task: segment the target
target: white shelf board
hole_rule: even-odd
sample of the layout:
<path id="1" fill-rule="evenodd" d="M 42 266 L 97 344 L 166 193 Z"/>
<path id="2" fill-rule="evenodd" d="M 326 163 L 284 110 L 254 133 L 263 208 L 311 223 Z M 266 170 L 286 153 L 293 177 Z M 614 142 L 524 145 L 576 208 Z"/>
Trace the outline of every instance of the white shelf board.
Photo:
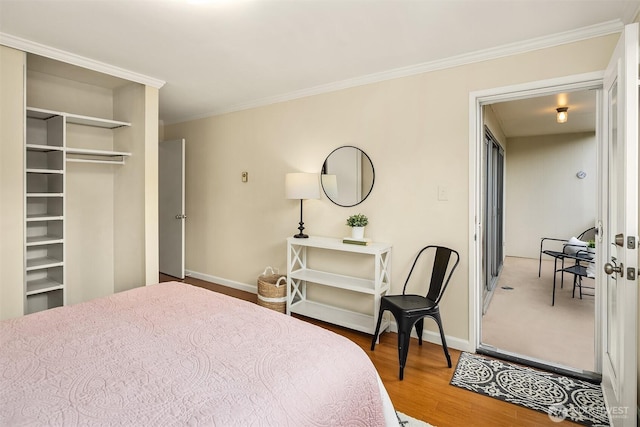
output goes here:
<path id="1" fill-rule="evenodd" d="M 37 198 L 56 197 L 63 197 L 63 193 L 26 193 L 26 196 L 32 198 Z"/>
<path id="2" fill-rule="evenodd" d="M 54 151 L 63 151 L 63 147 L 59 146 L 55 146 L 38 144 L 26 144 L 26 149 L 30 151 L 41 151 L 45 152 Z"/>
<path id="3" fill-rule="evenodd" d="M 119 165 L 123 165 L 125 164 L 124 160 L 94 160 L 90 159 L 70 158 L 66 158 L 67 163 L 68 162 L 75 163 L 82 163 L 103 164 Z"/>
<path id="4" fill-rule="evenodd" d="M 49 268 L 52 267 L 62 266 L 64 261 L 50 257 L 43 257 L 39 258 L 27 259 L 26 271 L 29 271 Z"/>
<path id="5" fill-rule="evenodd" d="M 113 129 L 121 127 L 126 127 L 131 126 L 131 123 L 107 119 L 98 118 L 67 113 L 65 113 L 67 123 L 97 127 L 109 129 Z"/>
<path id="6" fill-rule="evenodd" d="M 103 150 L 76 148 L 67 147 L 66 152 L 67 154 L 88 155 L 92 156 L 113 157 L 127 157 L 131 156 L 131 152 L 123 152 Z"/>
<path id="7" fill-rule="evenodd" d="M 63 170 L 56 169 L 52 169 L 32 168 L 27 168 L 26 171 L 27 173 L 46 174 L 63 174 Z"/>
<path id="8" fill-rule="evenodd" d="M 26 107 L 26 116 L 29 118 L 33 118 L 43 120 L 47 120 L 54 117 L 62 115 L 62 113 L 49 110 L 32 107 Z"/>
<path id="9" fill-rule="evenodd" d="M 323 321 L 333 324 L 337 324 L 351 329 L 370 334 L 375 333 L 375 324 L 372 316 L 319 303 L 307 300 L 293 303 L 290 307 L 291 312 Z M 388 327 L 388 321 L 384 318 L 380 330 L 383 331 Z"/>
<path id="10" fill-rule="evenodd" d="M 64 285 L 58 282 L 48 278 L 39 279 L 27 281 L 27 290 L 26 295 L 29 296 L 49 292 L 65 288 Z"/>
<path id="11" fill-rule="evenodd" d="M 368 245 L 343 244 L 341 239 L 329 237 L 309 236 L 308 238 L 299 238 L 289 237 L 288 242 L 293 246 L 303 246 L 315 248 L 335 250 L 373 255 L 385 252 L 390 250 L 392 246 L 391 244 L 380 242 L 373 242 Z"/>
<path id="12" fill-rule="evenodd" d="M 373 280 L 354 277 L 309 269 L 298 269 L 300 270 L 295 270 L 290 273 L 290 278 L 304 281 L 348 290 L 373 295 L 375 294 L 375 284 Z M 380 291 L 382 292 L 388 290 L 385 285 Z"/>
<path id="13" fill-rule="evenodd" d="M 39 236 L 27 237 L 26 242 L 26 247 L 33 246 L 45 245 L 49 244 L 64 243 L 64 239 L 60 236 L 54 235 L 47 235 L 43 236 Z"/>
<path id="14" fill-rule="evenodd" d="M 89 126 L 110 129 L 115 129 L 115 128 L 131 126 L 131 123 L 127 122 L 113 120 L 94 117 L 54 111 L 32 107 L 27 107 L 27 117 L 37 119 L 46 120 L 56 116 L 65 116 L 67 124 L 68 123 Z"/>
<path id="15" fill-rule="evenodd" d="M 28 222 L 53 221 L 51 220 L 62 220 L 65 218 L 61 215 L 57 215 L 39 214 L 34 214 L 32 215 L 27 215 L 26 220 Z"/>

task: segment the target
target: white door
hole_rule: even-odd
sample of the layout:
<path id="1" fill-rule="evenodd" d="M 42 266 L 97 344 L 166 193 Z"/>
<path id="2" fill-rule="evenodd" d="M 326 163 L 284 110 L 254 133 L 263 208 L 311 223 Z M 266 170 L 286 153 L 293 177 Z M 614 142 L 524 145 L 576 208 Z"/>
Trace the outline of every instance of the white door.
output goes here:
<path id="1" fill-rule="evenodd" d="M 185 165 L 184 161 L 185 145 L 185 139 L 169 141 L 162 141 L 159 145 L 159 264 L 160 272 L 180 279 L 184 279 L 185 235 L 185 200 L 184 189 Z"/>
<path id="2" fill-rule="evenodd" d="M 603 112 L 603 151 L 601 157 L 602 197 L 600 205 L 601 244 L 598 249 L 599 259 L 604 268 L 599 273 L 600 310 L 602 322 L 602 384 L 611 420 L 614 426 L 636 426 L 637 316 L 638 225 L 638 24 L 626 26 L 605 74 L 602 102 Z"/>

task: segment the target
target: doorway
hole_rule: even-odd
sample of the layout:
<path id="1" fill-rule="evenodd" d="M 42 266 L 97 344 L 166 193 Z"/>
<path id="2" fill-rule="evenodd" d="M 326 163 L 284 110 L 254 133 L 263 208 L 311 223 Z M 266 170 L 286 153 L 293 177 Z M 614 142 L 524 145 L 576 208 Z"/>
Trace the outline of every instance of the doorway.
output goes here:
<path id="1" fill-rule="evenodd" d="M 569 309 L 551 305 L 554 262 L 543 262 L 543 276 L 538 278 L 538 259 L 541 237 L 569 238 L 578 235 L 582 229 L 594 225 L 597 202 L 596 156 L 597 148 L 597 94 L 602 86 L 601 76 L 593 74 L 502 89 L 471 96 L 477 103 L 472 129 L 476 135 L 472 155 L 476 182 L 470 182 L 475 202 L 475 215 L 472 226 L 476 238 L 471 244 L 470 286 L 476 302 L 472 309 L 475 347 L 478 351 L 559 372 L 591 378 L 600 368 L 597 346 L 599 332 L 595 296 L 585 297 L 582 301 L 571 296 L 573 277 L 566 276 L 566 288 L 562 289 L 576 307 L 590 319 L 585 321 Z M 581 120 L 581 111 L 587 111 L 583 102 L 590 103 L 590 128 L 553 128 L 554 123 L 541 124 L 535 120 L 555 120 L 555 108 L 562 106 L 563 96 L 575 127 Z M 576 363 L 562 357 L 571 352 L 554 346 L 566 343 L 571 345 L 572 335 L 567 320 L 576 320 L 581 341 L 586 340 L 589 357 L 586 363 Z M 521 107 L 532 109 L 531 120 L 518 123 L 522 134 L 514 133 L 515 116 Z M 484 319 L 506 307 L 507 311 L 486 325 Z M 592 156 L 588 164 L 571 163 L 573 157 L 582 158 Z M 585 352 L 585 343 L 571 347 L 581 354 Z M 583 168 L 591 180 L 591 185 L 585 185 Z M 556 333 L 567 329 L 567 335 L 553 338 Z M 510 333 L 513 337 L 513 345 L 504 340 Z M 528 293 L 536 285 L 538 293 Z M 524 308 L 532 308 L 529 318 Z M 548 198 L 548 203 L 541 203 L 541 197 Z M 564 207 L 552 208 L 559 202 Z M 532 332 L 540 330 L 538 337 Z"/>

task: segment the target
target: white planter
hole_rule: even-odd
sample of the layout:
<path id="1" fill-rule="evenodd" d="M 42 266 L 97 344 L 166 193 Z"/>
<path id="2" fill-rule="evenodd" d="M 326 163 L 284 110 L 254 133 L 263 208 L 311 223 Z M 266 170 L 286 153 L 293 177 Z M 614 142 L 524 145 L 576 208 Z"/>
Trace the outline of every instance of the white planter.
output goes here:
<path id="1" fill-rule="evenodd" d="M 351 237 L 355 239 L 363 239 L 364 237 L 364 231 L 365 227 L 361 226 L 363 227 L 352 227 L 352 233 Z"/>

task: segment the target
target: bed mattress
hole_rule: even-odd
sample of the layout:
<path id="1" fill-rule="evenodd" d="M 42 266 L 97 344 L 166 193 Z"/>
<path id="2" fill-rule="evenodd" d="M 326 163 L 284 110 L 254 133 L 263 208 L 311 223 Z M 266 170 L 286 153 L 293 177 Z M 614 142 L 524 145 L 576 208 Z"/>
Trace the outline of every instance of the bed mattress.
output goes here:
<path id="1" fill-rule="evenodd" d="M 170 282 L 130 290 L 77 305 L 53 309 L 0 323 L 0 425 L 104 425 L 175 426 L 192 425 L 225 426 L 380 426 L 392 424 L 390 403 L 375 369 L 364 351 L 347 339 L 324 329 L 241 300 L 182 283 Z"/>

